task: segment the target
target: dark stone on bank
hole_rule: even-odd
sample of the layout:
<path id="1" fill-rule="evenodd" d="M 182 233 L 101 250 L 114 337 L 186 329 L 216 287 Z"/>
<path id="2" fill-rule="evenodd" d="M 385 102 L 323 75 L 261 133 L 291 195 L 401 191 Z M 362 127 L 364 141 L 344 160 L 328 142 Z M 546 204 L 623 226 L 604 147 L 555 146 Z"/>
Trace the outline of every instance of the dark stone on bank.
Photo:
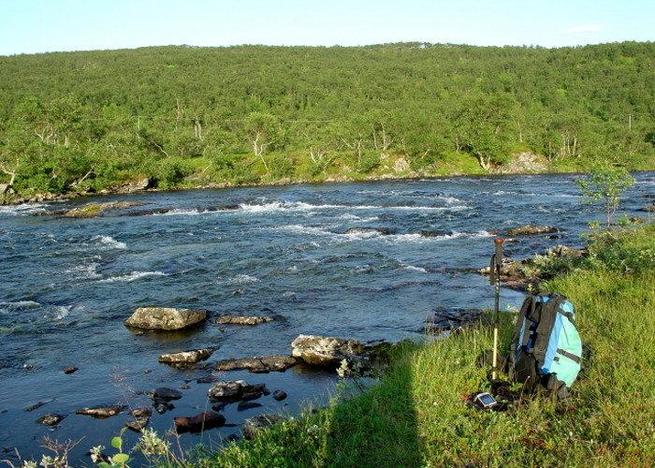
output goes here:
<path id="1" fill-rule="evenodd" d="M 174 420 L 177 432 L 179 433 L 190 432 L 198 432 L 222 426 L 225 424 L 225 417 L 219 413 L 213 412 L 205 412 L 194 416 L 188 417 L 175 417 Z"/>

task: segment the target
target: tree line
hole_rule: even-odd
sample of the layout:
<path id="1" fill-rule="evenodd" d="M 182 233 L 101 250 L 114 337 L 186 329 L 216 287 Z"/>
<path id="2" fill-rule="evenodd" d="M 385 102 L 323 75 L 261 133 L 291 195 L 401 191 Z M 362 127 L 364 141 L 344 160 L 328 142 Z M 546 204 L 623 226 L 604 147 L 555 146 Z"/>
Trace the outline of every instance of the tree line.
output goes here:
<path id="1" fill-rule="evenodd" d="M 246 183 L 368 177 L 392 172 L 404 176 L 493 170 L 509 163 L 513 153 L 528 151 L 542 156 L 552 170 L 585 170 L 600 161 L 623 165 L 630 169 L 655 168 L 655 43 L 626 42 L 570 48 L 494 47 L 408 43 L 361 47 L 290 47 L 244 46 L 221 48 L 159 47 L 130 50 L 40 54 L 0 57 L 0 183 L 19 192 L 97 191 L 145 176 L 158 180 L 161 187 L 189 186 L 210 183 Z"/>

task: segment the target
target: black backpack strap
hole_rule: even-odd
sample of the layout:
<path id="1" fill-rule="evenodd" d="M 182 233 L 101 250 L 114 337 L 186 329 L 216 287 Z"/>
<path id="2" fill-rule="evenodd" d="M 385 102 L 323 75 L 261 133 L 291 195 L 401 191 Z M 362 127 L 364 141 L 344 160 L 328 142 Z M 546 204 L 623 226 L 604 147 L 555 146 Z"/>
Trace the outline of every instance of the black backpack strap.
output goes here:
<path id="1" fill-rule="evenodd" d="M 566 299 L 562 295 L 551 294 L 549 299 L 545 304 L 541 303 L 541 310 L 540 319 L 536 331 L 536 337 L 533 349 L 533 354 L 539 366 L 543 364 L 549 340 L 557 315 L 560 304 Z"/>
<path id="2" fill-rule="evenodd" d="M 517 317 L 517 322 L 514 330 L 505 362 L 502 367 L 511 375 L 516 364 L 516 351 L 519 345 L 518 341 L 523 324 L 526 316 L 534 310 L 535 304 L 535 298 L 533 295 L 529 295 L 525 298 Z M 530 335 L 526 331 L 524 338 Z"/>

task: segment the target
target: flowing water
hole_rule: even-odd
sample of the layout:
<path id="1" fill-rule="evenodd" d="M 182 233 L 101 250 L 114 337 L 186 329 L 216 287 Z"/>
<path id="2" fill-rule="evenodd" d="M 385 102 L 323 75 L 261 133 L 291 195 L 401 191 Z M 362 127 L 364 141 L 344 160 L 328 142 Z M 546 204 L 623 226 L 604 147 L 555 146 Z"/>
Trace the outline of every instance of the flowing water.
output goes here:
<path id="1" fill-rule="evenodd" d="M 163 386 L 178 388 L 187 380 L 201 377 L 205 372 L 176 370 L 157 363 L 158 354 L 208 346 L 220 346 L 211 360 L 290 352 L 290 343 L 298 334 L 319 334 L 370 340 L 421 339 L 423 321 L 436 307 L 475 308 L 492 306 L 492 292 L 485 279 L 470 270 L 486 266 L 492 246 L 492 233 L 527 223 L 553 225 L 562 230 L 557 236 L 530 236 L 508 245 L 508 254 L 522 258 L 556 244 L 581 245 L 580 233 L 595 216 L 591 208 L 581 205 L 574 176 L 514 176 L 495 178 L 469 178 L 194 191 L 106 197 L 97 201 L 129 200 L 140 204 L 93 219 L 68 219 L 46 214 L 90 201 L 0 207 L 0 452 L 17 448 L 23 456 L 35 456 L 44 435 L 60 440 L 85 438 L 73 452 L 73 459 L 89 463 L 84 452 L 97 443 L 106 446 L 129 417 L 125 414 L 101 421 L 74 414 L 76 409 L 86 406 L 126 403 L 135 406 L 149 402 L 140 392 Z M 230 426 L 180 438 L 185 448 L 199 442 L 214 446 L 229 434 L 238 432 L 243 419 L 262 412 L 296 413 L 303 405 L 323 405 L 335 388 L 335 375 L 295 368 L 283 373 L 259 374 L 232 372 L 225 378 L 239 378 L 289 392 L 289 398 L 281 403 L 263 396 L 261 408 L 238 412 L 233 404 L 224 410 Z M 280 320 L 254 327 L 219 326 L 210 321 L 199 329 L 179 334 L 134 334 L 122 324 L 135 307 L 152 305 L 201 308 L 217 313 L 280 315 Z M 162 433 L 171 427 L 173 416 L 196 414 L 207 409 L 207 385 L 193 382 L 171 412 L 152 416 L 151 425 Z M 628 215 L 651 203 L 655 194 L 655 173 L 640 173 L 637 185 L 628 192 L 623 208 Z M 34 422 L 48 412 L 68 416 L 53 430 Z M 518 304 L 522 294 L 507 290 L 502 293 L 504 304 Z M 30 413 L 23 408 L 37 401 L 53 399 Z M 68 376 L 61 370 L 70 365 L 80 369 Z M 389 229 L 385 234 L 364 228 Z M 137 436 L 128 435 L 128 447 Z"/>

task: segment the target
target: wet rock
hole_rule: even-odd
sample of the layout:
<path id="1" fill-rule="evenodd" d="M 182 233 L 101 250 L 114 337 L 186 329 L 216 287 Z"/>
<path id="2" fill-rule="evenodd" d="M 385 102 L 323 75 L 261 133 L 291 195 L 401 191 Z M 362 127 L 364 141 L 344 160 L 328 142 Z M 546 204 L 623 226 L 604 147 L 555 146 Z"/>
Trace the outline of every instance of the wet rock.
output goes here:
<path id="1" fill-rule="evenodd" d="M 180 385 L 180 389 L 185 390 L 187 390 L 191 388 L 191 387 L 188 383 L 184 383 Z"/>
<path id="2" fill-rule="evenodd" d="M 464 309 L 455 308 L 451 309 L 438 309 L 434 314 L 427 318 L 421 331 L 430 334 L 438 334 L 446 331 L 458 329 L 478 321 L 482 315 L 483 310 L 477 309 Z"/>
<path id="3" fill-rule="evenodd" d="M 101 215 L 106 211 L 118 209 L 124 209 L 139 205 L 139 203 L 133 202 L 109 202 L 107 203 L 88 203 L 61 213 L 64 217 L 75 218 L 93 218 Z"/>
<path id="4" fill-rule="evenodd" d="M 351 228 L 346 231 L 345 234 L 352 235 L 366 235 L 371 234 L 388 235 L 393 234 L 391 230 L 387 228 L 367 227 L 358 227 L 354 228 Z"/>
<path id="5" fill-rule="evenodd" d="M 190 350 L 176 353 L 164 354 L 159 356 L 159 362 L 167 364 L 176 367 L 187 367 L 209 358 L 215 350 L 215 348 L 203 348 L 205 349 Z"/>
<path id="6" fill-rule="evenodd" d="M 640 211 L 644 212 L 655 213 L 655 203 L 652 204 L 647 206 L 646 206 L 640 209 Z"/>
<path id="7" fill-rule="evenodd" d="M 214 321 L 218 324 L 229 325 L 241 325 L 252 326 L 270 322 L 271 322 L 275 319 L 269 316 L 251 316 L 229 315 L 221 315 Z"/>
<path id="8" fill-rule="evenodd" d="M 162 414 L 166 413 L 166 412 L 174 409 L 175 407 L 172 403 L 164 401 L 158 400 L 160 401 L 154 401 L 153 403 L 153 407 L 158 414 Z"/>
<path id="9" fill-rule="evenodd" d="M 79 370 L 77 367 L 67 367 L 63 369 L 63 372 L 66 374 L 72 374 Z"/>
<path id="10" fill-rule="evenodd" d="M 152 411 L 146 407 L 136 408 L 130 411 L 131 415 L 135 418 L 132 420 L 127 422 L 125 425 L 127 428 L 135 432 L 142 432 L 147 426 L 149 422 Z"/>
<path id="11" fill-rule="evenodd" d="M 243 411 L 260 407 L 264 406 L 263 405 L 259 403 L 252 401 L 241 401 L 237 406 L 237 411 Z"/>
<path id="12" fill-rule="evenodd" d="M 233 381 L 220 381 L 216 383 L 209 389 L 208 394 L 209 398 L 213 400 L 226 401 L 237 401 L 242 399 L 244 395 L 254 395 L 258 393 L 261 396 L 265 387 L 263 384 L 251 385 L 242 380 L 237 380 Z"/>
<path id="13" fill-rule="evenodd" d="M 35 410 L 55 400 L 52 397 L 51 399 L 43 400 L 37 402 L 32 404 L 30 404 L 24 408 L 25 411 L 30 412 Z"/>
<path id="14" fill-rule="evenodd" d="M 275 415 L 260 415 L 255 417 L 247 419 L 244 424 L 243 429 L 243 434 L 246 439 L 251 440 L 256 436 L 258 432 L 275 424 L 284 420 L 283 416 Z"/>
<path id="15" fill-rule="evenodd" d="M 364 344 L 356 340 L 350 340 L 332 337 L 328 337 L 308 335 L 299 335 L 292 343 L 292 355 L 308 364 L 317 366 L 332 367 L 337 365 L 344 359 L 364 354 L 366 351 Z"/>
<path id="16" fill-rule="evenodd" d="M 220 377 L 211 374 L 197 379 L 196 382 L 200 384 L 212 383 L 220 380 Z"/>
<path id="17" fill-rule="evenodd" d="M 253 373 L 265 373 L 273 371 L 282 372 L 297 364 L 298 361 L 296 357 L 285 355 L 273 355 L 248 358 L 230 359 L 222 360 L 213 365 L 215 369 L 220 371 L 247 370 Z"/>
<path id="18" fill-rule="evenodd" d="M 132 316 L 125 321 L 125 325 L 130 327 L 143 329 L 158 330 L 178 330 L 194 326 L 199 324 L 206 320 L 207 316 L 207 312 L 203 310 L 197 310 L 173 308 L 155 307 L 144 307 L 136 309 Z"/>
<path id="19" fill-rule="evenodd" d="M 58 414 L 50 413 L 52 414 L 47 414 L 37 419 L 37 423 L 52 427 L 57 425 L 66 417 L 63 415 Z"/>
<path id="20" fill-rule="evenodd" d="M 507 235 L 512 237 L 519 236 L 539 235 L 544 234 L 552 234 L 560 231 L 555 227 L 550 226 L 528 225 L 512 228 L 507 231 Z"/>
<path id="21" fill-rule="evenodd" d="M 286 399 L 287 397 L 287 393 L 281 390 L 277 390 L 273 392 L 273 398 L 277 401 L 282 401 Z"/>
<path id="22" fill-rule="evenodd" d="M 181 399 L 183 395 L 180 391 L 174 389 L 163 387 L 155 389 L 152 393 L 152 399 L 160 401 L 168 401 Z"/>
<path id="23" fill-rule="evenodd" d="M 205 412 L 194 416 L 188 417 L 175 417 L 174 420 L 177 432 L 179 433 L 190 432 L 197 432 L 223 426 L 226 420 L 224 416 L 216 412 Z"/>
<path id="24" fill-rule="evenodd" d="M 125 410 L 125 406 L 113 405 L 115 406 L 103 406 L 82 408 L 82 409 L 76 411 L 76 414 L 91 416 L 95 418 L 103 419 L 114 416 L 119 414 Z"/>
<path id="25" fill-rule="evenodd" d="M 423 237 L 427 237 L 429 238 L 436 237 L 441 237 L 448 236 L 453 234 L 452 231 L 438 230 L 423 230 L 418 233 Z"/>
<path id="26" fill-rule="evenodd" d="M 504 257 L 501 270 L 501 282 L 504 287 L 519 290 L 528 290 L 537 286 L 541 281 L 550 279 L 552 276 L 552 271 L 543 269 L 543 265 L 550 263 L 555 260 L 563 260 L 571 262 L 584 257 L 588 254 L 587 250 L 568 247 L 563 245 L 559 245 L 547 250 L 544 254 L 534 256 L 530 258 L 522 260 L 514 260 Z M 488 266 L 477 271 L 481 274 L 488 276 L 490 272 Z"/>
<path id="27" fill-rule="evenodd" d="M 226 404 L 226 402 L 219 402 L 212 405 L 212 410 L 219 412 L 223 410 L 225 408 Z"/>

